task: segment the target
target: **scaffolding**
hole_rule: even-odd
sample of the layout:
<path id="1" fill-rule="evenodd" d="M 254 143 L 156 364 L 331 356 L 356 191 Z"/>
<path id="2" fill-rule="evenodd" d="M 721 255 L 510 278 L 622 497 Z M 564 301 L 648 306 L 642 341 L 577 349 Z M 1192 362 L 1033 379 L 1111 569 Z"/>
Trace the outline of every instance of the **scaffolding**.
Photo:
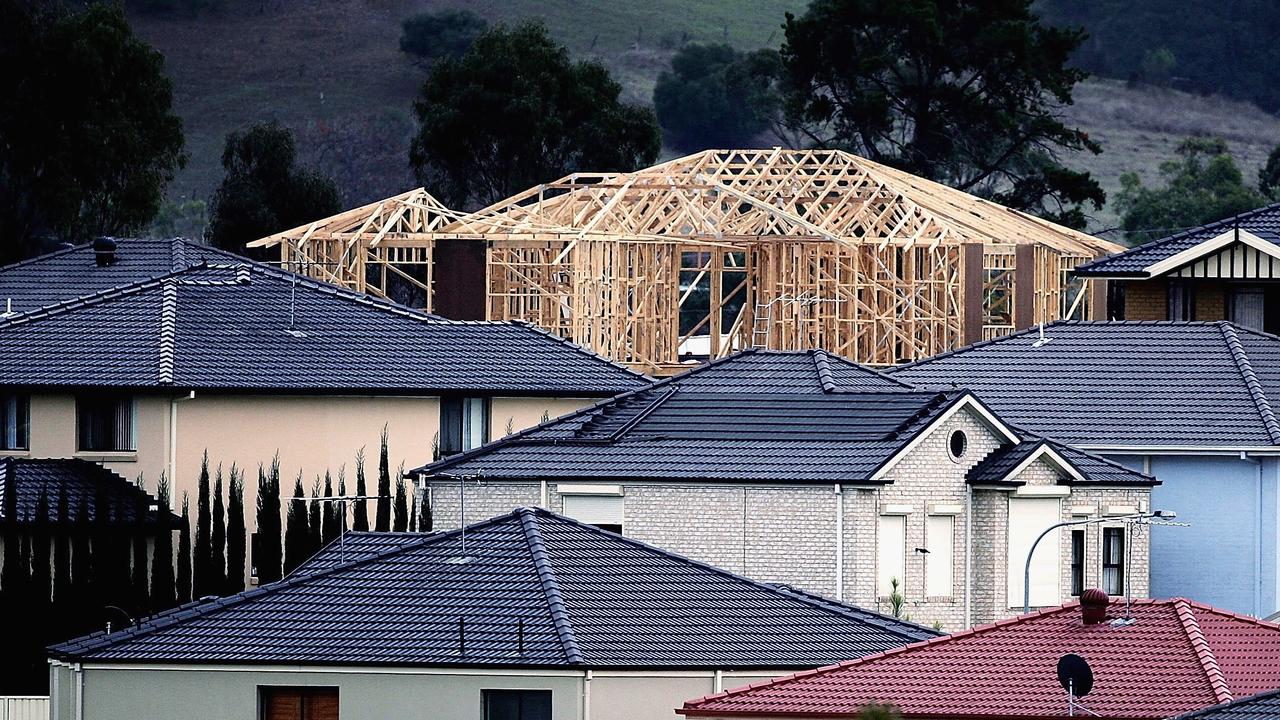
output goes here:
<path id="1" fill-rule="evenodd" d="M 483 242 L 485 316 L 491 320 L 525 320 L 638 369 L 656 373 L 676 371 L 692 360 L 720 357 L 747 346 L 780 349 L 822 348 L 863 363 L 882 365 L 919 359 L 972 342 L 1063 317 L 1091 318 L 1097 293 L 1070 272 L 1076 265 L 1119 250 L 1119 246 L 841 151 L 772 149 L 709 150 L 630 173 L 576 174 L 530 189 L 475 213 L 453 213 L 420 189 L 257 241 L 252 246 L 279 246 L 284 265 L 318 278 L 386 297 L 393 278 L 424 296 L 418 304 L 431 311 L 435 284 L 449 282 L 447 268 L 432 266 L 432 248 L 445 239 Z"/>

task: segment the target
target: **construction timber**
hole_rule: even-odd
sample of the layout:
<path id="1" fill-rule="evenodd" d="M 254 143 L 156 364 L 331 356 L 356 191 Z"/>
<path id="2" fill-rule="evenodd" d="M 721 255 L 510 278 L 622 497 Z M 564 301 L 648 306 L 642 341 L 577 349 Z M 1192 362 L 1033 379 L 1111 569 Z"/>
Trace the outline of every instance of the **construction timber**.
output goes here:
<path id="1" fill-rule="evenodd" d="M 1070 276 L 1076 265 L 1119 250 L 1119 246 L 842 151 L 773 149 L 709 150 L 630 173 L 578 173 L 531 189 L 474 213 L 453 212 L 420 189 L 254 242 L 252 246 L 278 247 L 285 267 L 364 292 L 412 302 L 430 311 L 456 317 L 460 290 L 475 295 L 470 317 L 528 321 L 607 356 L 652 373 L 674 372 L 697 360 L 723 356 L 741 348 L 824 349 L 863 363 L 882 365 L 914 360 L 1038 323 L 1067 317 L 1092 318 L 1105 307 L 1103 284 Z"/>

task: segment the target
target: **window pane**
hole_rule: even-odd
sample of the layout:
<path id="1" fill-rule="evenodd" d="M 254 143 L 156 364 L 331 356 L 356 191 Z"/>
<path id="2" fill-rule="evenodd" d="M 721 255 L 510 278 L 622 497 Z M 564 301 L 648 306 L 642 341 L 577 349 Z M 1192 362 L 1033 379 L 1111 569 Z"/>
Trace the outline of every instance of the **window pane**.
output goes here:
<path id="1" fill-rule="evenodd" d="M 1124 558 L 1125 554 L 1124 543 L 1124 528 L 1103 528 L 1103 570 L 1102 574 L 1103 590 L 1109 594 L 1115 596 L 1124 594 Z"/>
<path id="2" fill-rule="evenodd" d="M 12 395 L 0 395 L 0 450 L 22 450 L 29 449 L 29 397 L 25 395 L 10 394 Z"/>
<path id="3" fill-rule="evenodd" d="M 551 691 L 541 690 L 483 690 L 484 720 L 551 720 Z"/>
<path id="4" fill-rule="evenodd" d="M 463 422 L 462 399 L 454 397 L 442 397 L 440 401 L 441 407 L 439 442 L 439 449 L 442 457 L 460 452 L 463 448 Z"/>
<path id="5" fill-rule="evenodd" d="M 339 700 L 338 688 L 326 687 L 263 687 L 259 689 L 263 720 L 338 720 Z"/>
<path id="6" fill-rule="evenodd" d="M 1072 530 L 1072 553 L 1071 562 L 1072 584 L 1072 596 L 1078 596 L 1083 593 L 1084 575 L 1085 530 Z"/>
<path id="7" fill-rule="evenodd" d="M 892 580 L 897 580 L 899 592 L 905 594 L 905 516 L 886 515 L 880 517 L 879 528 L 879 596 L 888 597 L 892 591 Z"/>
<path id="8" fill-rule="evenodd" d="M 87 396 L 77 398 L 78 449 L 84 451 L 129 451 L 135 449 L 134 432 L 134 403 L 132 397 L 108 396 Z"/>
<path id="9" fill-rule="evenodd" d="M 463 450 L 469 450 L 483 445 L 487 438 L 487 417 L 488 403 L 485 398 L 465 398 L 463 402 L 462 430 Z"/>

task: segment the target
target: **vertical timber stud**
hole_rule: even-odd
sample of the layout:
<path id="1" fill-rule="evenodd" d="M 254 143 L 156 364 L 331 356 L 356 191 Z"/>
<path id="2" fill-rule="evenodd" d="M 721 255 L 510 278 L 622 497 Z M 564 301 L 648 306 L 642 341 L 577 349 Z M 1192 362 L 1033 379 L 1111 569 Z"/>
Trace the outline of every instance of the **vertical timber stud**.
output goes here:
<path id="1" fill-rule="evenodd" d="M 1109 290 L 1107 280 L 1100 278 L 1089 278 L 1084 280 L 1088 286 L 1089 298 L 1088 317 L 1084 319 L 1095 320 L 1105 320 L 1110 319 L 1110 310 L 1108 306 Z"/>
<path id="2" fill-rule="evenodd" d="M 1022 243 L 1015 246 L 1014 296 L 1013 319 L 1015 330 L 1021 330 L 1032 326 L 1036 323 L 1034 310 L 1036 291 L 1036 245 L 1029 243 Z"/>
<path id="3" fill-rule="evenodd" d="M 965 243 L 962 247 L 962 269 L 963 287 L 962 302 L 963 312 L 962 345 L 974 344 L 982 340 L 984 321 L 984 245 L 980 243 Z"/>

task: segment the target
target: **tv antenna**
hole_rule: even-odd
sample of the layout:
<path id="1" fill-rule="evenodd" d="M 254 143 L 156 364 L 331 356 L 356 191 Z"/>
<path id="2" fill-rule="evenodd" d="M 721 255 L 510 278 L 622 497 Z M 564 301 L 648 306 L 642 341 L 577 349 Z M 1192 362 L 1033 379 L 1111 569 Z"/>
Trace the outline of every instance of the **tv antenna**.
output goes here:
<path id="1" fill-rule="evenodd" d="M 1068 709 L 1068 716 L 1073 717 L 1077 715 L 1077 710 L 1094 717 L 1101 717 L 1098 713 L 1094 712 L 1083 705 L 1080 700 L 1092 691 L 1094 683 L 1093 671 L 1087 661 L 1079 655 L 1073 653 L 1069 653 L 1060 657 L 1057 664 L 1057 675 L 1060 685 L 1067 691 Z"/>

